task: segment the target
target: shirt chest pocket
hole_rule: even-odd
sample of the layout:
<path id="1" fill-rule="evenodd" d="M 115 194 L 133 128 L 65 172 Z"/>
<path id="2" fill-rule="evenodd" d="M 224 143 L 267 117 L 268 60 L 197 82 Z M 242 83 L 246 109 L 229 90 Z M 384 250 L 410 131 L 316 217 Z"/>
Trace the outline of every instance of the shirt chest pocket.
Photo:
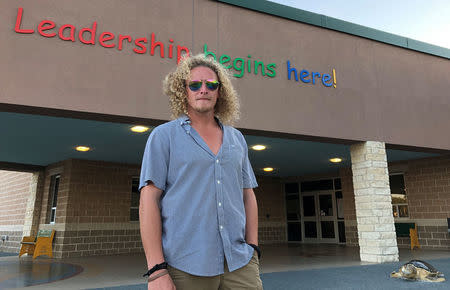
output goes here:
<path id="1" fill-rule="evenodd" d="M 224 161 L 230 165 L 234 166 L 238 166 L 241 167 L 242 165 L 243 156 L 244 152 L 241 146 L 237 144 L 230 144 L 225 147 L 224 156 Z"/>

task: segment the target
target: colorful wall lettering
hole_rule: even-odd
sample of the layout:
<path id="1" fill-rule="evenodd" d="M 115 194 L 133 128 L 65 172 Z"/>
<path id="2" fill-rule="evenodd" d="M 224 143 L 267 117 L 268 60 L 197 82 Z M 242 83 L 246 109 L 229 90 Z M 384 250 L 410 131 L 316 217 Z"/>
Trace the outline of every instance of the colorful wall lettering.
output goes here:
<path id="1" fill-rule="evenodd" d="M 157 39 L 156 35 L 153 31 L 149 38 L 145 37 L 137 37 L 133 38 L 131 35 L 115 34 L 111 32 L 98 32 L 98 24 L 95 20 L 90 27 L 83 27 L 78 30 L 74 25 L 68 24 L 57 25 L 56 23 L 50 20 L 43 20 L 35 27 L 40 35 L 47 38 L 53 38 L 57 36 L 60 40 L 74 42 L 78 41 L 87 45 L 95 45 L 98 43 L 105 48 L 114 48 L 120 51 L 125 50 L 130 50 L 137 54 L 143 55 L 147 53 L 153 56 L 158 53 L 161 58 L 167 57 L 171 59 L 175 56 L 178 64 L 184 55 L 189 55 L 190 51 L 188 47 L 183 45 L 175 45 L 174 41 L 171 37 L 167 43 Z M 203 45 L 203 52 L 206 57 L 212 57 L 228 69 L 233 69 L 235 78 L 241 78 L 246 74 L 260 75 L 264 77 L 275 78 L 277 74 L 277 64 L 273 62 L 268 63 L 258 58 L 254 58 L 249 54 L 245 57 L 233 57 L 225 53 L 220 55 L 208 49 L 207 43 Z M 297 67 L 288 60 L 286 61 L 287 75 L 287 79 L 306 85 L 312 85 L 321 84 L 325 87 L 337 88 L 336 72 L 334 68 L 329 72 L 320 72 L 309 70 L 305 68 Z M 33 34 L 36 32 L 34 28 L 22 28 L 22 20 L 24 9 L 19 7 L 17 13 L 16 21 L 14 31 L 20 34 Z"/>

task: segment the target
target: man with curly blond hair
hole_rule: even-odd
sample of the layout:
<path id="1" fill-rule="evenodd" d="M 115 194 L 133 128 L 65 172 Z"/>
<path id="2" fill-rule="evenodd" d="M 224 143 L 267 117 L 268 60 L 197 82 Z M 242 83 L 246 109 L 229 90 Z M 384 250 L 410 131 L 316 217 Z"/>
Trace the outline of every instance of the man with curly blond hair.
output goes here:
<path id="1" fill-rule="evenodd" d="M 239 118 L 239 102 L 227 71 L 217 62 L 202 55 L 184 58 L 173 72 L 169 73 L 164 80 L 164 93 L 168 96 L 174 120 L 156 127 L 149 136 L 143 157 L 140 180 L 140 230 L 148 267 L 148 289 L 212 290 L 217 289 L 263 289 L 259 274 L 258 220 L 257 203 L 253 189 L 257 186 L 256 179 L 249 161 L 247 144 L 242 134 L 230 125 Z"/>

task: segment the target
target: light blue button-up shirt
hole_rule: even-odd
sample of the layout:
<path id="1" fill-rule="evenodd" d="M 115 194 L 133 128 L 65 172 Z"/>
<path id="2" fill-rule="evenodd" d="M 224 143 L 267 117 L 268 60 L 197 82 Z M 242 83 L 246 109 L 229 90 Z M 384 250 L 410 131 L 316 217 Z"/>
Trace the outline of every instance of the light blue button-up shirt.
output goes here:
<path id="1" fill-rule="evenodd" d="M 150 181 L 163 192 L 160 202 L 162 225 L 162 243 L 164 256 L 169 265 L 192 275 L 205 276 L 214 276 L 224 273 L 224 257 L 230 272 L 247 265 L 251 258 L 254 250 L 245 241 L 246 216 L 243 200 L 243 189 L 257 187 L 256 179 L 248 158 L 248 147 L 242 134 L 232 127 L 219 124 L 223 132 L 223 141 L 217 156 L 213 153 L 195 129 L 191 127 L 189 119 L 185 116 L 156 127 L 149 136 L 143 157 L 140 180 L 140 189 Z"/>

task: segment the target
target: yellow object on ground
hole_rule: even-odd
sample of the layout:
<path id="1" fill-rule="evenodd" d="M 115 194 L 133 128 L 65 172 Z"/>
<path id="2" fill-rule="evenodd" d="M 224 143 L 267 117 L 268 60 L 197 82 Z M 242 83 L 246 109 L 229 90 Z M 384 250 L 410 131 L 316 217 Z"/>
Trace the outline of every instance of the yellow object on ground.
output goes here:
<path id="1" fill-rule="evenodd" d="M 420 249 L 420 245 L 419 243 L 417 230 L 417 226 L 416 224 L 414 229 L 412 228 L 409 229 L 410 234 L 411 246 L 411 250 L 413 250 L 415 246 L 416 247 Z"/>
<path id="2" fill-rule="evenodd" d="M 39 230 L 38 234 L 36 238 L 28 236 L 23 237 L 21 244 L 21 248 L 19 253 L 19 257 L 26 253 L 26 254 L 31 255 L 32 253 L 34 259 L 39 256 L 43 255 L 47 255 L 48 257 L 52 258 L 52 244 L 55 232 L 55 230 Z"/>

